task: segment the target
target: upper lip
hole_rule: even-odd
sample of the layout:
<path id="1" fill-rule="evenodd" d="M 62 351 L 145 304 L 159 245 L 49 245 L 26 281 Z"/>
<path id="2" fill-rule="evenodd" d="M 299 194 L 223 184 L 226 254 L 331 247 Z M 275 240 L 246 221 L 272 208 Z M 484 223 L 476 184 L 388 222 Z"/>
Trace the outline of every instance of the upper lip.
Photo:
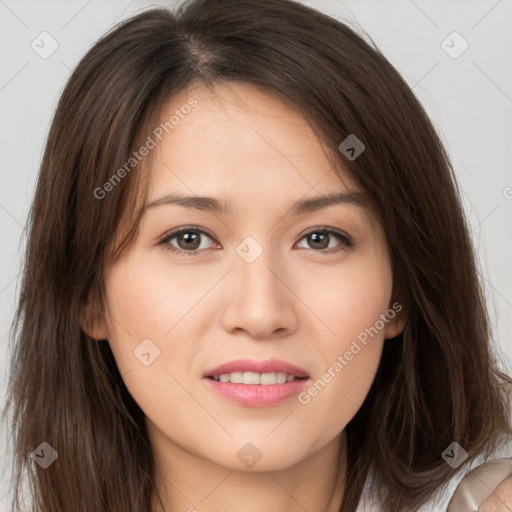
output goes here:
<path id="1" fill-rule="evenodd" d="M 293 375 L 296 377 L 309 377 L 308 373 L 305 370 L 283 360 L 273 358 L 265 360 L 243 359 L 238 359 L 220 365 L 204 373 L 204 377 L 216 377 L 223 374 L 228 374 L 234 372 L 244 372 L 267 373 L 278 372 Z"/>

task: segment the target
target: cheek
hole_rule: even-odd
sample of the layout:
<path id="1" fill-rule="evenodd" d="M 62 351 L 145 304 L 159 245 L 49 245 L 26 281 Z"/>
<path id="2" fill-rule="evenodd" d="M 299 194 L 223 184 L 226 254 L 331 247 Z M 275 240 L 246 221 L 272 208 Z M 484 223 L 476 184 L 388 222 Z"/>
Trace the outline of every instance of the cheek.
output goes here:
<path id="1" fill-rule="evenodd" d="M 323 363 L 313 377 L 311 384 L 297 397 L 306 416 L 317 419 L 313 422 L 322 424 L 321 433 L 318 439 L 318 446 L 335 436 L 349 423 L 363 404 L 371 387 L 378 369 L 384 343 L 384 332 L 374 326 L 376 319 L 382 310 L 376 308 L 373 317 L 366 308 L 364 315 L 353 315 L 344 322 L 340 320 L 336 326 L 337 330 L 337 337 L 328 344 L 325 338 L 318 351 L 322 356 Z"/>
<path id="2" fill-rule="evenodd" d="M 323 323 L 322 328 L 327 334 L 315 338 L 319 364 L 316 368 L 314 381 L 299 398 L 299 402 L 315 417 L 322 418 L 327 428 L 325 434 L 326 438 L 340 431 L 349 422 L 359 409 L 364 401 L 376 375 L 384 343 L 384 330 L 386 323 L 382 318 L 389 320 L 394 317 L 394 312 L 387 318 L 392 291 L 392 276 L 390 267 L 385 258 L 374 258 L 337 271 L 337 275 L 322 279 L 322 282 L 331 283 L 309 297 Z"/>
<path id="3" fill-rule="evenodd" d="M 171 273 L 161 265 L 144 263 L 134 254 L 110 270 L 107 280 L 107 298 L 111 315 L 109 325 L 109 343 L 124 382 L 131 395 L 148 416 L 157 417 L 165 424 L 172 421 L 179 424 L 180 420 L 176 420 L 175 407 L 180 406 L 180 418 L 187 418 L 187 414 L 195 412 L 196 404 L 181 384 L 186 381 L 185 374 L 194 353 L 194 344 L 181 336 L 194 330 L 183 330 L 184 325 L 190 326 L 186 314 L 206 291 L 191 285 L 190 280 L 178 272 Z"/>
<path id="4" fill-rule="evenodd" d="M 107 279 L 107 287 L 108 301 L 112 315 L 110 326 L 111 333 L 126 337 L 128 331 L 133 341 L 153 336 L 158 339 L 164 339 L 172 336 L 172 331 L 190 310 L 195 306 L 211 285 L 207 279 L 202 280 L 197 273 L 185 272 L 178 267 L 173 270 L 165 258 L 142 258 L 134 251 L 133 255 L 111 269 Z"/>
<path id="5" fill-rule="evenodd" d="M 143 258 L 135 251 L 124 260 L 111 269 L 107 277 L 107 298 L 111 315 L 109 326 L 109 343 L 118 367 L 128 389 L 147 414 L 163 415 L 166 421 L 172 418 L 172 405 L 179 404 L 180 410 L 194 409 L 197 405 L 182 386 L 190 380 L 190 368 L 194 368 L 194 357 L 201 348 L 200 344 L 205 332 L 204 306 L 208 304 L 207 294 L 212 285 L 212 273 L 193 271 L 191 266 L 186 272 L 178 266 L 173 270 L 166 258 Z M 170 406 L 166 413 L 161 408 L 164 403 Z"/>
<path id="6" fill-rule="evenodd" d="M 192 295 L 191 287 L 179 282 L 179 275 L 171 276 L 157 265 L 142 264 L 134 254 L 110 269 L 106 280 L 107 294 L 110 315 L 108 328 L 110 345 L 120 368 L 126 372 L 136 363 L 141 363 L 135 358 L 139 350 L 144 353 L 151 352 L 151 359 L 158 355 L 153 364 L 161 363 L 164 355 L 163 341 L 171 337 L 174 326 L 185 313 L 184 307 L 193 300 L 186 295 Z"/>
<path id="7" fill-rule="evenodd" d="M 364 332 L 376 324 L 380 335 L 384 335 L 381 317 L 389 309 L 392 292 L 392 272 L 388 261 L 384 255 L 375 254 L 373 257 L 355 258 L 345 265 L 326 267 L 320 272 L 318 270 L 302 281 L 299 294 L 304 297 L 310 309 L 320 321 L 316 324 L 324 335 L 315 339 L 322 347 L 322 351 L 331 357 L 349 349 L 351 342 L 360 335 L 364 339 Z"/>

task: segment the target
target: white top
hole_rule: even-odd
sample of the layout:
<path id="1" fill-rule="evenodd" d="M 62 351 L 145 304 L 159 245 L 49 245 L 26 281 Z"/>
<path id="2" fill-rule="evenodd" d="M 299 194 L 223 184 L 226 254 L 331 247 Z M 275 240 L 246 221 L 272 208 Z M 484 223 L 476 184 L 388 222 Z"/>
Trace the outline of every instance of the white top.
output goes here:
<path id="1" fill-rule="evenodd" d="M 461 480 L 471 471 L 486 461 L 482 454 L 470 463 L 462 466 L 442 490 L 443 492 L 438 491 L 429 502 L 417 510 L 417 512 L 447 512 L 447 508 Z M 356 512 L 381 512 L 381 508 L 376 500 L 372 495 L 371 482 L 371 470 L 366 481 L 363 493 Z M 509 445 L 500 450 L 491 458 L 512 457 L 512 441 Z"/>

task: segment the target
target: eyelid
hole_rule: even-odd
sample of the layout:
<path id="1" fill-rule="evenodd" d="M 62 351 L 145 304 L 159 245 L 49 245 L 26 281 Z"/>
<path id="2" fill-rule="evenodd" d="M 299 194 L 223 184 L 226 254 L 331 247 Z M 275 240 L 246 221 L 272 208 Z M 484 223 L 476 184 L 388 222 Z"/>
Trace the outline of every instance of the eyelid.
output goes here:
<path id="1" fill-rule="evenodd" d="M 215 237 L 207 230 L 199 226 L 193 225 L 185 225 L 187 226 L 172 229 L 167 232 L 161 237 L 160 242 L 162 239 L 166 239 L 174 235 L 180 234 L 181 232 L 192 231 L 197 231 L 202 233 L 215 240 Z"/>
<path id="2" fill-rule="evenodd" d="M 309 229 L 300 236 L 299 240 L 312 233 L 321 232 L 326 232 L 330 234 L 334 234 L 341 238 L 348 244 L 354 244 L 352 237 L 348 234 L 341 230 L 327 226 L 316 226 Z"/>
<path id="3" fill-rule="evenodd" d="M 342 241 L 343 247 L 339 248 L 327 248 L 320 250 L 308 249 L 315 253 L 324 254 L 337 253 L 351 249 L 356 247 L 357 245 L 352 237 L 348 234 L 341 230 L 327 226 L 316 226 L 311 228 L 302 234 L 299 239 L 299 242 L 310 234 L 313 233 L 326 233 L 330 235 L 334 235 Z"/>
<path id="4" fill-rule="evenodd" d="M 320 250 L 310 249 L 314 252 L 322 254 L 326 254 L 335 252 L 339 252 L 348 248 L 356 247 L 356 244 L 351 236 L 341 230 L 327 226 L 314 226 L 301 234 L 294 246 L 303 239 L 312 233 L 327 233 L 331 235 L 334 235 L 341 239 L 345 247 L 338 249 L 333 248 Z M 207 230 L 201 227 L 194 225 L 190 225 L 173 229 L 167 232 L 159 239 L 158 244 L 163 246 L 168 250 L 182 254 L 195 255 L 206 250 L 204 249 L 198 249 L 189 251 L 185 251 L 168 244 L 169 240 L 182 233 L 182 232 L 195 231 L 205 235 L 212 240 L 218 243 L 217 239 Z"/>
<path id="5" fill-rule="evenodd" d="M 185 226 L 173 229 L 167 232 L 159 239 L 158 244 L 162 246 L 168 250 L 179 253 L 185 253 L 189 255 L 197 254 L 205 250 L 204 249 L 187 251 L 181 250 L 179 248 L 172 246 L 168 244 L 169 240 L 180 234 L 184 232 L 193 231 L 198 232 L 206 236 L 214 241 L 218 242 L 214 236 L 207 230 L 201 227 L 194 225 Z"/>

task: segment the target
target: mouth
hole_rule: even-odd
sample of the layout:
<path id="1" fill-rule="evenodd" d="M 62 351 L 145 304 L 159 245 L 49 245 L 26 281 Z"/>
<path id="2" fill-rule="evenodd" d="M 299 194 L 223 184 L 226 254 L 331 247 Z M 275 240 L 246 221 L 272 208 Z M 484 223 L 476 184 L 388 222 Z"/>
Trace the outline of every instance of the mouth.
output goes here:
<path id="1" fill-rule="evenodd" d="M 303 369 L 286 361 L 278 359 L 269 359 L 261 361 L 252 359 L 238 359 L 220 365 L 204 373 L 204 377 L 210 378 L 220 382 L 253 385 L 263 385 L 282 384 L 296 380 L 309 378 L 308 373 Z"/>
<path id="2" fill-rule="evenodd" d="M 309 377 L 299 377 L 295 375 L 281 372 L 275 372 L 261 373 L 245 371 L 243 372 L 237 372 L 225 373 L 217 375 L 209 376 L 207 378 L 224 383 L 254 385 L 261 385 L 265 386 L 268 385 L 283 384 L 295 381 L 296 380 L 305 380 Z"/>
<path id="3" fill-rule="evenodd" d="M 209 383 L 212 390 L 223 397 L 249 407 L 264 407 L 276 405 L 299 393 L 310 378 L 309 374 L 303 369 L 281 360 L 273 359 L 261 361 L 246 359 L 239 359 L 219 366 L 205 373 L 202 378 Z"/>

